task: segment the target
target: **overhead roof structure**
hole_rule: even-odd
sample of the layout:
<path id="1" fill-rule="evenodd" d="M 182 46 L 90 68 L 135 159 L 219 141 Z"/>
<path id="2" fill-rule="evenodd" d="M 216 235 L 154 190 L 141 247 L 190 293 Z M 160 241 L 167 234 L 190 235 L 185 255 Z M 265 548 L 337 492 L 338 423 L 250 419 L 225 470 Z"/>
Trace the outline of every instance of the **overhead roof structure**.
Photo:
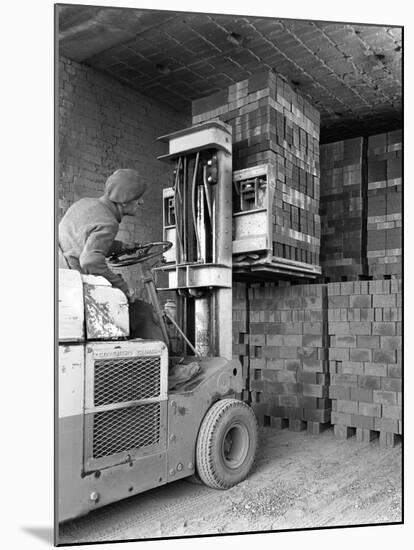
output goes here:
<path id="1" fill-rule="evenodd" d="M 273 70 L 281 74 L 321 112 L 321 141 L 326 142 L 359 135 L 367 135 L 402 127 L 402 28 L 398 27 L 242 16 L 73 5 L 59 5 L 57 30 L 59 54 L 102 71 L 142 93 L 184 112 L 191 113 L 191 101 L 210 95 L 228 86 L 265 70 Z"/>

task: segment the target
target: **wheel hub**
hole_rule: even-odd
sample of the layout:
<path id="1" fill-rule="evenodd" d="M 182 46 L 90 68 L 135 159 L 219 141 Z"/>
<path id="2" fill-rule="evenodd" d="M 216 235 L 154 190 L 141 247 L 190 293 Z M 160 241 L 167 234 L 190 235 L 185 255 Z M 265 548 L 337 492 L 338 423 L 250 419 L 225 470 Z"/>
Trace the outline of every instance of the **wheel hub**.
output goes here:
<path id="1" fill-rule="evenodd" d="M 236 469 L 243 463 L 247 455 L 249 446 L 249 435 L 245 426 L 239 423 L 233 423 L 227 430 L 224 436 L 222 444 L 222 458 L 225 465 L 231 469 Z"/>

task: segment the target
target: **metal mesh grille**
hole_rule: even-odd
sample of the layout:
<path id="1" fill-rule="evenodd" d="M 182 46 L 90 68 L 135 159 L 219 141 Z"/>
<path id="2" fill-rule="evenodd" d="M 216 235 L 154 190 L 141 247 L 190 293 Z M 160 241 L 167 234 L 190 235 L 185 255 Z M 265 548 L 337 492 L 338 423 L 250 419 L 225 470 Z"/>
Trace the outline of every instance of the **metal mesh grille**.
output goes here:
<path id="1" fill-rule="evenodd" d="M 96 413 L 94 416 L 93 437 L 93 458 L 99 458 L 132 449 L 153 445 L 159 443 L 160 425 L 160 402 Z"/>
<path id="2" fill-rule="evenodd" d="M 94 402 L 95 406 L 111 404 L 148 398 L 153 397 L 158 397 L 160 393 L 160 356 L 150 356 L 148 357 L 114 358 L 95 361 L 94 392 Z"/>

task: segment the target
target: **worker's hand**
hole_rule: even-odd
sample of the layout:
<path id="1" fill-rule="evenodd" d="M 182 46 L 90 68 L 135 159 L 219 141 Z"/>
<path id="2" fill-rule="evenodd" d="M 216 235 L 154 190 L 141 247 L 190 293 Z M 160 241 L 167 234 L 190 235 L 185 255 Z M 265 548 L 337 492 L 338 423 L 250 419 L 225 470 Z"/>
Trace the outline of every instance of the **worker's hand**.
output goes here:
<path id="1" fill-rule="evenodd" d="M 132 253 L 132 252 L 135 248 L 135 244 L 133 243 L 123 243 L 121 252 L 124 253 Z"/>
<path id="2" fill-rule="evenodd" d="M 135 252 L 137 247 L 141 246 L 141 243 L 137 242 L 133 242 L 135 243 L 124 243 L 122 249 L 122 253 L 131 254 Z"/>
<path id="3" fill-rule="evenodd" d="M 128 302 L 128 303 L 132 303 L 137 300 L 138 297 L 135 290 L 133 289 L 128 289 L 127 293 L 126 291 L 126 295 Z"/>

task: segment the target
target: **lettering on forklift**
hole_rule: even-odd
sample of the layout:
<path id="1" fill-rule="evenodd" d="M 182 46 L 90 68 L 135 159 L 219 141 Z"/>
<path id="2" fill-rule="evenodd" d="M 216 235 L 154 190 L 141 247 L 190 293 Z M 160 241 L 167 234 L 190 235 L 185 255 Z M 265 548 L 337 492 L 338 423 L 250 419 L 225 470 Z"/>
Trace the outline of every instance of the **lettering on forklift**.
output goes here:
<path id="1" fill-rule="evenodd" d="M 146 349 L 136 349 L 129 351 L 124 349 L 119 351 L 112 350 L 108 351 L 103 351 L 93 350 L 94 358 L 99 359 L 105 358 L 141 356 L 143 355 L 147 356 L 150 355 L 159 356 L 159 349 L 157 350 L 153 348 L 148 348 Z"/>

